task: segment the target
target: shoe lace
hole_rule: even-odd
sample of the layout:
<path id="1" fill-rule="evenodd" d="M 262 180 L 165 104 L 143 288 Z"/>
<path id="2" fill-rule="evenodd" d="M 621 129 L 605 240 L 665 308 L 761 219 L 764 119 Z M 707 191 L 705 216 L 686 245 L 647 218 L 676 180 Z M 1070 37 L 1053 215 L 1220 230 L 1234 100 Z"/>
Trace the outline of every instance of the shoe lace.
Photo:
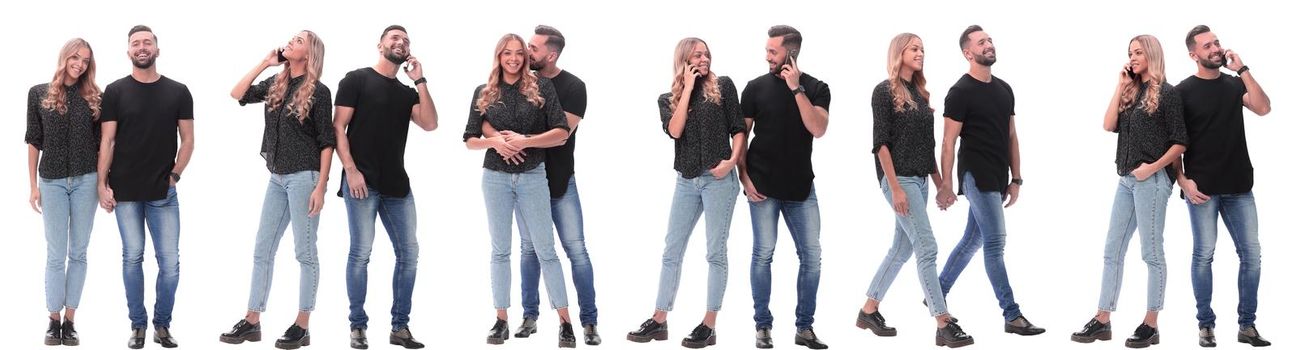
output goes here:
<path id="1" fill-rule="evenodd" d="M 698 339 L 708 337 L 711 329 L 704 325 L 700 325 L 695 327 L 690 334 L 689 338 Z"/>

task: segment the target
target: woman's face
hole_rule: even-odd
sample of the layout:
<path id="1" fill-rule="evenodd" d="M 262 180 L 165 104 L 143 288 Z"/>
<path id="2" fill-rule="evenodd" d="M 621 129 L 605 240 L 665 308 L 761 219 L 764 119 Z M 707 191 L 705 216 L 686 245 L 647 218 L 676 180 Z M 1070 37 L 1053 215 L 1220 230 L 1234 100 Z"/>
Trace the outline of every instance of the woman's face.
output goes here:
<path id="1" fill-rule="evenodd" d="M 925 52 L 922 40 L 916 37 L 911 39 L 902 52 L 901 65 L 914 72 L 921 72 L 923 69 L 923 63 Z"/>
<path id="2" fill-rule="evenodd" d="M 310 49 L 307 40 L 308 33 L 304 32 L 300 32 L 291 39 L 283 49 L 283 55 L 290 60 L 297 61 L 306 59 Z"/>
<path id="3" fill-rule="evenodd" d="M 90 49 L 87 47 L 82 47 L 65 59 L 65 72 L 67 83 L 71 83 L 77 81 L 90 67 L 92 58 Z"/>
<path id="4" fill-rule="evenodd" d="M 687 62 L 698 70 L 698 73 L 702 76 L 706 76 L 710 74 L 709 70 L 711 61 L 711 54 L 706 44 L 699 42 L 693 47 L 692 51 L 688 54 Z"/>
<path id="5" fill-rule="evenodd" d="M 1146 73 L 1148 69 L 1147 58 L 1146 53 L 1140 42 L 1136 41 L 1131 41 L 1128 52 L 1129 60 L 1129 64 L 1134 73 L 1140 75 L 1140 76 Z"/>
<path id="6" fill-rule="evenodd" d="M 517 40 L 509 40 L 506 44 L 504 48 L 499 54 L 499 59 L 501 67 L 506 74 L 513 75 L 520 74 L 522 69 L 524 69 L 525 60 L 527 53 L 523 43 Z"/>

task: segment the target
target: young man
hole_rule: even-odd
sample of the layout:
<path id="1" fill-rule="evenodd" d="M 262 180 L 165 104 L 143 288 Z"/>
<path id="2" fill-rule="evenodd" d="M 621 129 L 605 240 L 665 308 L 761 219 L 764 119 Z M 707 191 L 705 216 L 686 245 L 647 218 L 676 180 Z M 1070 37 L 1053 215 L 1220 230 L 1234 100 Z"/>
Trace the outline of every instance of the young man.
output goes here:
<path id="1" fill-rule="evenodd" d="M 157 292 L 153 322 L 155 329 L 153 341 L 168 349 L 178 346 L 169 330 L 179 277 L 178 244 L 180 225 L 176 184 L 187 165 L 193 152 L 193 98 L 185 85 L 160 75 L 157 71 L 155 63 L 160 54 L 156 36 L 148 26 L 137 25 L 128 32 L 128 55 L 133 65 L 132 74 L 112 83 L 104 90 L 101 115 L 102 122 L 98 184 L 100 204 L 108 213 L 115 210 L 123 246 L 123 275 L 132 332 L 128 342 L 128 348 L 139 349 L 143 347 L 148 315 L 143 303 L 144 285 L 142 267 L 146 224 L 152 237 L 158 268 L 156 287 Z M 177 153 L 177 129 L 180 141 Z"/>
<path id="2" fill-rule="evenodd" d="M 1243 107 L 1262 117 L 1270 112 L 1270 100 L 1237 53 L 1220 47 L 1220 42 L 1206 25 L 1198 25 L 1187 34 L 1186 43 L 1190 58 L 1197 62 L 1197 74 L 1186 78 L 1177 86 L 1184 103 L 1184 117 L 1189 139 L 1194 144 L 1184 153 L 1178 180 L 1187 201 L 1193 234 L 1194 247 L 1191 271 L 1199 325 L 1199 346 L 1216 347 L 1213 329 L 1217 318 L 1211 307 L 1213 278 L 1211 266 L 1217 239 L 1217 221 L 1222 217 L 1236 247 L 1239 258 L 1238 289 L 1239 341 L 1255 346 L 1267 346 L 1271 343 L 1260 336 L 1254 325 L 1261 265 L 1261 254 L 1258 233 L 1258 219 L 1252 187 L 1254 178 L 1248 151 L 1242 111 Z M 1238 75 L 1221 74 L 1219 67 L 1226 67 Z"/>
<path id="3" fill-rule="evenodd" d="M 586 106 L 586 87 L 581 79 L 556 65 L 565 46 L 565 38 L 560 31 L 550 26 L 538 25 L 528 45 L 531 58 L 531 69 L 535 70 L 537 75 L 551 80 L 555 88 L 571 132 L 564 145 L 545 149 L 545 163 L 551 198 L 552 218 L 561 244 L 569 259 L 572 279 L 576 289 L 580 311 L 580 321 L 584 330 L 584 340 L 587 345 L 599 345 L 602 341 L 596 330 L 598 312 L 596 307 L 593 270 L 586 248 L 584 238 L 582 209 L 574 175 L 574 151 L 577 126 L 584 117 Z M 521 264 L 522 302 L 524 310 L 524 319 L 515 336 L 524 339 L 537 331 L 536 320 L 539 314 L 539 296 L 538 291 L 541 268 L 525 226 L 519 225 L 521 244 Z"/>
<path id="4" fill-rule="evenodd" d="M 1024 317 L 1014 299 L 1003 257 L 1006 234 L 1003 209 L 1012 206 L 1018 198 L 1022 184 L 1019 149 L 1015 125 L 1015 99 L 1011 86 L 991 74 L 991 67 L 997 59 L 992 38 L 977 25 L 972 25 L 961 34 L 959 44 L 971 68 L 947 93 L 944 110 L 945 122 L 941 159 L 942 182 L 937 195 L 938 206 L 944 211 L 957 200 L 953 187 L 953 178 L 961 179 L 958 194 L 965 195 L 969 203 L 968 223 L 964 236 L 951 252 L 939 279 L 943 293 L 948 294 L 952 286 L 975 253 L 984 246 L 984 265 L 1005 319 L 1005 332 L 1028 336 L 1044 333 L 1045 329 L 1036 327 Z M 954 174 L 954 144 L 961 137 L 958 174 Z"/>
<path id="5" fill-rule="evenodd" d="M 794 28 L 783 24 L 769 28 L 764 57 L 769 64 L 769 73 L 752 80 L 744 88 L 741 102 L 747 132 L 755 131 L 751 147 L 743 152 L 743 160 L 739 162 L 740 177 L 750 206 L 753 232 L 753 249 L 750 273 L 755 312 L 756 348 L 773 348 L 771 330 L 773 319 L 769 306 L 772 279 L 770 268 L 775 248 L 780 212 L 784 217 L 800 260 L 800 266 L 797 277 L 797 295 L 795 344 L 823 350 L 829 347 L 818 339 L 812 328 L 820 273 L 820 214 L 813 182 L 814 176 L 811 159 L 814 138 L 824 136 L 828 123 L 828 111 L 831 95 L 828 84 L 802 72 L 795 61 L 802 43 L 802 35 Z"/>
<path id="6" fill-rule="evenodd" d="M 410 120 L 427 132 L 437 128 L 437 113 L 427 87 L 420 62 L 410 54 L 410 42 L 405 28 L 393 24 L 384 30 L 377 47 L 380 58 L 375 66 L 351 71 L 340 81 L 335 103 L 334 124 L 337 136 L 337 154 L 344 168 L 343 185 L 338 194 L 346 201 L 351 240 L 346 278 L 348 296 L 350 300 L 351 346 L 360 350 L 369 347 L 366 333 L 368 317 L 364 309 L 367 287 L 367 268 L 374 238 L 376 217 L 380 217 L 391 240 L 396 259 L 393 281 L 392 331 L 389 338 L 391 343 L 412 349 L 425 347 L 413 338 L 408 326 L 419 248 L 417 241 L 415 203 L 403 162 Z M 407 64 L 403 70 L 417 88 L 417 92 L 396 79 L 402 62 Z"/>

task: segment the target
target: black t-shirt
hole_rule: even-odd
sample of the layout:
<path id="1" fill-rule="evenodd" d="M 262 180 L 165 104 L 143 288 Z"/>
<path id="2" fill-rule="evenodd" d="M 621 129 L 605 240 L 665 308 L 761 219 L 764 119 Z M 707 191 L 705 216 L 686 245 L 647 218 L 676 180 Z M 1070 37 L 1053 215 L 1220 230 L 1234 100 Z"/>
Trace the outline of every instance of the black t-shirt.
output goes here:
<path id="1" fill-rule="evenodd" d="M 569 179 L 574 173 L 574 151 L 577 129 L 573 128 L 564 145 L 546 149 L 547 156 L 545 164 L 552 198 L 561 198 L 567 190 Z M 587 102 L 586 86 L 582 80 L 567 71 L 563 70 L 551 80 L 561 103 L 562 110 L 584 119 Z"/>
<path id="2" fill-rule="evenodd" d="M 357 168 L 364 177 L 366 184 L 385 196 L 406 197 L 410 191 L 409 179 L 404 167 L 404 158 L 412 108 L 420 102 L 417 91 L 405 85 L 396 79 L 385 77 L 371 68 L 362 68 L 349 72 L 339 83 L 335 105 L 354 108 L 354 112 L 346 130 L 352 157 Z M 341 188 L 337 196 L 342 196 Z"/>
<path id="3" fill-rule="evenodd" d="M 963 175 L 970 172 L 975 180 L 978 190 L 985 192 L 1003 192 L 1009 183 L 1010 151 L 1010 122 L 1015 113 L 1015 99 L 1011 86 L 993 75 L 990 82 L 981 82 L 966 73 L 949 91 L 946 97 L 944 117 L 963 123 L 960 134 L 961 141 L 958 153 L 958 162 L 959 194 L 963 194 L 962 181 Z"/>
<path id="4" fill-rule="evenodd" d="M 1184 118 L 1189 139 L 1193 143 L 1184 154 L 1185 175 L 1196 182 L 1200 192 L 1209 195 L 1246 193 L 1251 191 L 1254 182 L 1252 164 L 1249 157 L 1243 118 L 1243 97 L 1247 91 L 1240 77 L 1222 74 L 1218 79 L 1206 80 L 1190 75 L 1177 86 L 1184 103 Z"/>
<path id="5" fill-rule="evenodd" d="M 178 148 L 178 120 L 194 120 L 192 95 L 186 86 L 164 76 L 152 83 L 140 83 L 131 76 L 127 76 L 108 85 L 103 94 L 101 109 L 101 121 L 117 123 L 113 156 L 107 179 L 117 201 L 152 201 L 166 198 L 169 182 L 169 175 L 174 167 Z"/>
<path id="6" fill-rule="evenodd" d="M 788 87 L 785 79 L 772 73 L 763 75 L 750 81 L 743 90 L 741 104 L 744 117 L 752 119 L 754 137 L 747 152 L 747 173 L 759 192 L 773 198 L 790 201 L 803 201 L 809 197 L 814 177 L 812 164 L 813 136 L 805 126 L 793 92 Z M 799 81 L 812 105 L 828 109 L 831 98 L 829 85 L 807 74 L 802 74 Z"/>

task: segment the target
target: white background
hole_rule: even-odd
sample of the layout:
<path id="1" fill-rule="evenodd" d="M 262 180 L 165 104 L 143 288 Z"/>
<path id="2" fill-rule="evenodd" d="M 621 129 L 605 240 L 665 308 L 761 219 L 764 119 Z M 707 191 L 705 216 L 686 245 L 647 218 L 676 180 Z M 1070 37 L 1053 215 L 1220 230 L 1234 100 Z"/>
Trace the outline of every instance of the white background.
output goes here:
<path id="1" fill-rule="evenodd" d="M 68 38 L 83 37 L 94 45 L 100 87 L 129 74 L 125 35 L 133 24 L 149 24 L 160 38 L 159 72 L 188 85 L 195 97 L 196 151 L 179 187 L 182 205 L 181 276 L 172 332 L 188 348 L 234 348 L 217 342 L 217 337 L 243 315 L 246 306 L 253 241 L 268 173 L 259 154 L 263 107 L 239 107 L 227 92 L 268 50 L 286 42 L 298 29 L 312 29 L 328 47 L 323 81 L 333 89 L 347 71 L 375 64 L 380 30 L 393 22 L 408 27 L 414 55 L 424 62 L 441 127 L 430 134 L 412 127 L 406 159 L 419 209 L 421 256 L 411 327 L 419 339 L 438 349 L 488 348 L 482 340 L 493 321 L 488 278 L 489 242 L 479 186 L 482 151 L 466 151 L 460 139 L 473 87 L 486 81 L 496 40 L 507 31 L 529 36 L 538 22 L 562 29 L 569 44 L 559 64 L 581 77 L 589 88 L 588 119 L 582 123 L 576 171 L 585 211 L 587 245 L 595 268 L 604 349 L 674 349 L 703 314 L 706 270 L 702 240 L 695 237 L 688 252 L 670 340 L 642 346 L 623 340 L 653 309 L 666 220 L 674 181 L 671 140 L 662 133 L 655 98 L 669 88 L 672 49 L 680 37 L 697 36 L 709 41 L 716 72 L 743 83 L 768 71 L 763 50 L 768 26 L 789 23 L 804 32 L 801 69 L 831 84 L 834 95 L 829 132 L 816 142 L 817 187 L 822 210 L 824 248 L 816 330 L 833 348 L 931 348 L 933 323 L 923 307 L 912 263 L 900 274 L 882 309 L 900 336 L 882 339 L 852 327 L 866 288 L 891 241 L 893 217 L 876 183 L 871 156 L 870 92 L 885 76 L 885 53 L 891 36 L 907 30 L 925 39 L 928 85 L 939 114 L 947 88 L 968 69 L 955 41 L 967 24 L 981 24 L 995 40 L 1000 59 L 993 72 L 1015 88 L 1025 183 L 1018 205 L 1006 211 L 1009 238 L 1005 256 L 1016 296 L 1026 315 L 1049 332 L 1029 339 L 1002 333 L 1000 313 L 977 255 L 948 299 L 952 310 L 981 348 L 1079 348 L 1066 338 L 1093 315 L 1098 297 L 1102 249 L 1117 177 L 1112 163 L 1116 137 L 1099 128 L 1131 37 L 1146 33 L 1162 39 L 1170 83 L 1196 72 L 1182 42 L 1187 31 L 1196 24 L 1210 24 L 1225 47 L 1236 50 L 1274 100 L 1275 112 L 1263 119 L 1246 112 L 1265 256 L 1258 322 L 1268 338 L 1281 345 L 1296 342 L 1278 328 L 1294 306 L 1282 293 L 1293 262 L 1286 253 L 1294 221 L 1283 176 L 1290 173 L 1290 84 L 1290 27 L 1274 3 L 1239 1 L 1188 4 L 1179 2 L 1028 3 L 1000 2 L 854 4 L 810 1 L 709 3 L 680 1 L 606 2 L 360 2 L 311 4 L 288 1 L 168 3 L 118 2 L 12 3 L 0 16 L 7 76 L 0 88 L 0 104 L 7 113 L 0 136 L 4 141 L 1 206 L 9 238 L 3 246 L 5 326 L 14 348 L 36 348 L 45 325 L 43 276 L 45 252 L 41 218 L 28 207 L 24 110 L 29 86 L 50 81 L 58 50 Z M 129 331 L 119 268 L 120 241 L 113 215 L 99 212 L 91 242 L 87 285 L 77 320 L 84 348 L 118 348 Z M 329 195 L 319 231 L 321 275 L 317 310 L 312 320 L 314 349 L 346 348 L 348 326 L 344 274 L 348 237 L 343 201 Z M 1190 280 L 1191 237 L 1184 202 L 1171 198 L 1164 243 L 1170 279 L 1161 324 L 1163 348 L 1195 347 L 1196 324 Z M 744 349 L 753 346 L 748 272 L 751 242 L 748 208 L 738 198 L 729 243 L 730 279 L 718 327 L 720 349 Z M 779 349 L 793 348 L 796 254 L 783 232 L 774 265 L 774 338 Z M 245 347 L 264 348 L 293 321 L 298 270 L 289 244 L 283 244 L 268 312 L 263 317 L 266 341 Z M 388 238 L 379 232 L 371 264 L 368 305 L 375 348 L 385 348 L 393 260 Z M 1237 257 L 1223 231 L 1216 259 L 1215 305 L 1222 347 L 1234 347 Z M 1132 245 L 1119 312 L 1113 317 L 1117 339 L 1097 347 L 1117 347 L 1142 319 L 1147 271 Z M 946 213 L 929 206 L 940 251 L 939 266 L 964 231 L 967 206 L 963 199 Z M 555 345 L 557 319 L 546 309 L 537 335 L 490 349 L 547 349 Z M 151 314 L 156 266 L 150 247 L 145 261 L 147 304 Z M 522 319 L 515 287 L 511 326 Z M 335 161 L 329 192 L 337 190 L 340 166 Z"/>

